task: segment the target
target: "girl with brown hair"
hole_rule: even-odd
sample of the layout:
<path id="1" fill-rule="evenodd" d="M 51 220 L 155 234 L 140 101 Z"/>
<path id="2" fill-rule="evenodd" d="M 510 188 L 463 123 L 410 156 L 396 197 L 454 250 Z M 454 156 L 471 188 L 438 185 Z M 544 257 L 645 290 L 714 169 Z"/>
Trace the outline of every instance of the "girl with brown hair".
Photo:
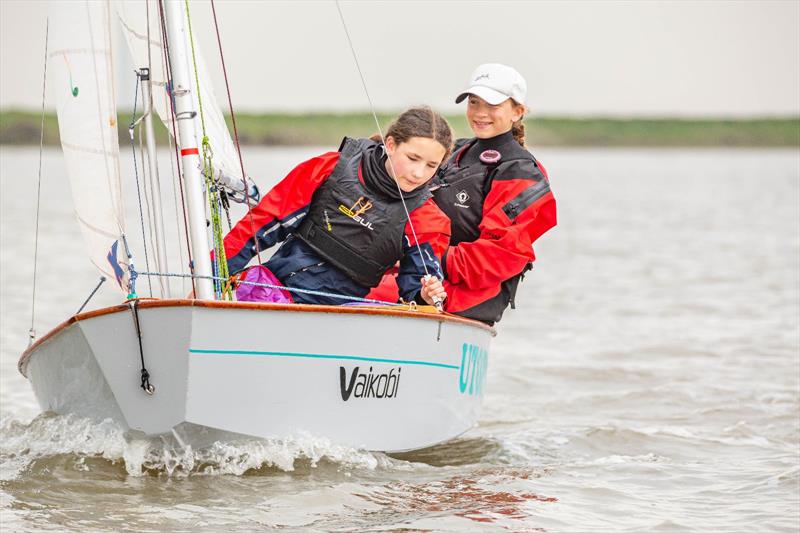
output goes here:
<path id="1" fill-rule="evenodd" d="M 445 297 L 439 260 L 450 238 L 450 220 L 436 207 L 426 186 L 452 148 L 452 133 L 445 119 L 428 107 L 417 107 L 403 112 L 386 131 L 385 143 L 369 139 L 344 139 L 338 151 L 324 154 L 301 163 L 270 191 L 249 214 L 242 218 L 224 239 L 226 255 L 230 272 L 240 272 L 257 253 L 280 242 L 284 243 L 264 265 L 286 288 L 302 289 L 291 293 L 291 297 L 296 303 L 339 304 L 346 302 L 336 295 L 363 297 L 379 283 L 383 274 L 399 261 L 398 284 L 402 300 L 431 304 Z"/>

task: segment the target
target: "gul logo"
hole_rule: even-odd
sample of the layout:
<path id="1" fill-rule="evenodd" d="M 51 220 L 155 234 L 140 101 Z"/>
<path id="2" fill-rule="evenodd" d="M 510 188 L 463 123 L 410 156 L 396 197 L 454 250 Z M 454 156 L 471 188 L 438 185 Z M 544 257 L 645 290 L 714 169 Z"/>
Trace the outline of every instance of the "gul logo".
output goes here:
<path id="1" fill-rule="evenodd" d="M 469 206 L 464 204 L 468 201 L 470 197 L 466 191 L 467 190 L 463 190 L 463 189 L 456 194 L 456 198 L 457 202 L 453 205 L 464 208 L 468 208 Z"/>
<path id="2" fill-rule="evenodd" d="M 481 394 L 486 378 L 486 373 L 488 365 L 488 352 L 484 349 L 472 344 L 464 343 L 462 346 L 462 357 L 459 378 L 459 389 L 462 394 L 476 395 Z"/>
<path id="3" fill-rule="evenodd" d="M 375 230 L 373 229 L 371 222 L 366 221 L 361 215 L 365 212 L 373 207 L 372 203 L 364 197 L 362 196 L 349 208 L 340 204 L 338 210 L 354 220 L 371 231 Z"/>
<path id="4" fill-rule="evenodd" d="M 348 401 L 352 395 L 353 398 L 393 398 L 397 396 L 401 371 L 401 367 L 393 368 L 387 373 L 375 374 L 370 366 L 368 373 L 359 373 L 360 367 L 354 368 L 348 380 L 347 373 L 345 367 L 340 367 L 339 371 L 341 396 L 343 401 Z"/>

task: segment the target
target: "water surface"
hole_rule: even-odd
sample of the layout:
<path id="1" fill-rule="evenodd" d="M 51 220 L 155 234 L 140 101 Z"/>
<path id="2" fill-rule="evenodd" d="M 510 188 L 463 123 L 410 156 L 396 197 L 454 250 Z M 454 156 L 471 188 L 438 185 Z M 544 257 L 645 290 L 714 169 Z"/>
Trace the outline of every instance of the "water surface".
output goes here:
<path id="1" fill-rule="evenodd" d="M 479 426 L 452 442 L 419 452 L 390 456 L 342 447 L 317 436 L 197 450 L 177 449 L 168 443 L 129 441 L 114 425 L 40 413 L 27 381 L 16 370 L 16 360 L 26 345 L 30 324 L 37 150 L 3 148 L 0 163 L 2 206 L 0 371 L 0 525 L 8 530 L 212 530 L 245 531 L 280 527 L 288 530 L 581 531 L 795 531 L 800 529 L 800 160 L 798 150 L 650 150 L 550 149 L 535 153 L 548 166 L 559 207 L 559 225 L 536 244 L 536 265 L 521 284 L 517 310 L 506 313 L 493 344 L 484 409 Z M 74 312 L 98 280 L 83 252 L 59 152 L 45 152 L 35 330 L 39 336 Z M 319 149 L 247 149 L 246 165 L 262 184 L 272 183 L 296 163 Z M 90 305 L 117 303 L 119 296 L 106 285 Z M 129 227 L 137 228 L 136 202 L 129 202 Z"/>

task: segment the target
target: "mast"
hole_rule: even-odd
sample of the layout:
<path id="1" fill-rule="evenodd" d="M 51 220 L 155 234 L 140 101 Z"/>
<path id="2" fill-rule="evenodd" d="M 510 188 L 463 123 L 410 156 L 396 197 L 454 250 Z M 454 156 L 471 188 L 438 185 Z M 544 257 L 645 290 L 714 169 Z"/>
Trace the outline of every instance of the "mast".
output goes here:
<path id="1" fill-rule="evenodd" d="M 197 142 L 195 101 L 191 92 L 191 77 L 189 52 L 186 46 L 188 39 L 184 22 L 183 7 L 184 3 L 180 0 L 165 0 L 170 60 L 172 67 L 172 80 L 174 101 L 180 139 L 176 141 L 180 149 L 182 166 L 187 195 L 190 242 L 193 259 L 193 274 L 202 277 L 195 279 L 196 298 L 209 300 L 214 298 L 213 286 L 210 277 L 212 273 L 205 206 L 203 180 L 200 170 L 200 160 Z"/>

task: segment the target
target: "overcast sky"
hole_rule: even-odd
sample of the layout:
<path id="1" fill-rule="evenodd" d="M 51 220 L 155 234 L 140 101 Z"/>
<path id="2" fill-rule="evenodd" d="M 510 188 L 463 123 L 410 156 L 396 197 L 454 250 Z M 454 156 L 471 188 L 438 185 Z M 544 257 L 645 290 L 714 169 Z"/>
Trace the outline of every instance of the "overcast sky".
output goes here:
<path id="1" fill-rule="evenodd" d="M 516 67 L 528 80 L 528 102 L 535 114 L 618 115 L 739 116 L 800 114 L 800 0 L 777 1 L 529 2 L 408 1 L 340 2 L 373 100 L 378 109 L 393 110 L 424 102 L 444 111 L 458 110 L 452 99 L 463 87 L 472 69 L 481 62 L 503 62 Z M 340 111 L 369 108 L 333 1 L 301 1 L 215 0 L 235 105 L 241 110 Z M 0 107 L 39 108 L 47 1 L 0 0 Z M 194 1 L 192 19 L 209 65 L 219 64 L 209 2 Z M 119 97 L 123 108 L 129 90 Z M 220 83 L 216 94 L 224 94 Z"/>

